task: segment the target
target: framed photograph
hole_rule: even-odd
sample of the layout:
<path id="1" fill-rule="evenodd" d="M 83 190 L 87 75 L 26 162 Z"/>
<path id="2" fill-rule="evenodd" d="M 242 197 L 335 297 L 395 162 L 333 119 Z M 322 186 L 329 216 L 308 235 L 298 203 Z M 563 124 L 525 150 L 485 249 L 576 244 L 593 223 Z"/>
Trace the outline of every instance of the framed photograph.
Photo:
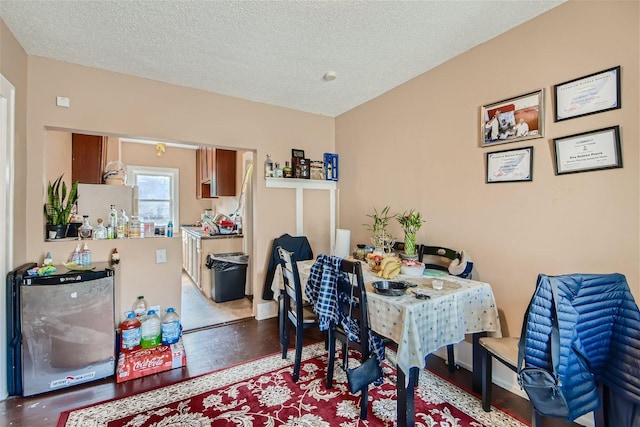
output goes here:
<path id="1" fill-rule="evenodd" d="M 530 93 L 481 107 L 481 146 L 486 147 L 500 144 L 544 137 L 544 90 L 541 89 Z"/>
<path id="2" fill-rule="evenodd" d="M 615 126 L 554 139 L 556 171 L 556 175 L 589 171 L 616 168 L 622 168 L 621 145 L 619 134 L 619 126 Z"/>
<path id="3" fill-rule="evenodd" d="M 554 86 L 555 114 L 555 122 L 621 108 L 620 91 L 620 66 L 612 68 L 559 84 Z"/>
<path id="4" fill-rule="evenodd" d="M 292 158 L 305 158 L 305 154 L 304 150 L 298 149 L 292 149 Z"/>
<path id="5" fill-rule="evenodd" d="M 486 183 L 532 181 L 533 146 L 518 149 L 508 150 L 486 153 Z"/>

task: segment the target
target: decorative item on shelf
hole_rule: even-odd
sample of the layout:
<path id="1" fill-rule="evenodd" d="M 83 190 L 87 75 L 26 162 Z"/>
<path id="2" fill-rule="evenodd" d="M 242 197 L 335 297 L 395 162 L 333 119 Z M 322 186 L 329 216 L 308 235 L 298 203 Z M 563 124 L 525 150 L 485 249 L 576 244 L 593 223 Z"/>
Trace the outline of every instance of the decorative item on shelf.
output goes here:
<path id="1" fill-rule="evenodd" d="M 127 171 L 126 165 L 122 162 L 118 160 L 107 162 L 103 176 L 104 184 L 111 185 L 126 185 Z"/>
<path id="2" fill-rule="evenodd" d="M 391 217 L 389 214 L 390 207 L 386 205 L 379 213 L 374 206 L 374 214 L 367 216 L 373 219 L 373 224 L 363 224 L 373 233 L 372 242 L 374 246 L 374 254 L 381 255 L 387 253 L 391 253 L 395 239 L 386 230 Z"/>
<path id="3" fill-rule="evenodd" d="M 114 265 L 119 264 L 120 260 L 120 255 L 118 252 L 117 248 L 114 248 L 111 254 L 110 261 L 111 265 Z"/>
<path id="4" fill-rule="evenodd" d="M 412 209 L 401 214 L 397 214 L 395 218 L 400 224 L 405 234 L 404 243 L 404 253 L 408 256 L 417 256 L 416 247 L 416 234 L 417 232 L 425 221 L 422 219 L 421 214 Z"/>
<path id="5" fill-rule="evenodd" d="M 66 183 L 62 181 L 63 175 L 60 175 L 53 183 L 49 180 L 47 191 L 47 199 L 44 208 L 47 224 L 47 239 L 60 239 L 66 237 L 67 232 L 71 218 L 72 209 L 76 204 L 78 200 L 78 195 L 77 190 L 79 181 L 75 181 L 68 190 Z"/>
<path id="6" fill-rule="evenodd" d="M 338 154 L 330 153 L 324 153 L 324 163 L 325 179 L 331 181 L 338 181 Z"/>
<path id="7" fill-rule="evenodd" d="M 325 178 L 324 165 L 322 161 L 311 161 L 310 164 L 310 179 L 317 180 L 324 180 Z"/>

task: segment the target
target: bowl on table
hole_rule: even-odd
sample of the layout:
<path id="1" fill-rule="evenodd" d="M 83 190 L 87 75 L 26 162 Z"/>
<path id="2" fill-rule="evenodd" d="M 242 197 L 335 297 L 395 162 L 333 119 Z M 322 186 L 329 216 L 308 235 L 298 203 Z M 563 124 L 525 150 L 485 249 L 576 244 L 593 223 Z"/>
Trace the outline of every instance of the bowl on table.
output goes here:
<path id="1" fill-rule="evenodd" d="M 425 266 L 423 262 L 403 260 L 401 265 L 400 274 L 410 276 L 417 277 L 422 276 L 425 270 Z"/>

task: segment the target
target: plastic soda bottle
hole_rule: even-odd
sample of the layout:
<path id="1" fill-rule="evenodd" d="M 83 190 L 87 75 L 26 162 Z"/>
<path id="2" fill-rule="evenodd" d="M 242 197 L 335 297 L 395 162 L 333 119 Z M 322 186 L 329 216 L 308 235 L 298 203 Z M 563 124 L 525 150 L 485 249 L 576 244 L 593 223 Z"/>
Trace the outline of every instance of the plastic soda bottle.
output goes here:
<path id="1" fill-rule="evenodd" d="M 143 349 L 154 348 L 158 346 L 161 342 L 161 322 L 155 310 L 149 310 L 146 317 L 142 320 L 141 331 L 141 346 Z"/>
<path id="2" fill-rule="evenodd" d="M 121 350 L 124 352 L 128 352 L 140 349 L 141 347 L 141 323 L 133 311 L 127 312 L 127 317 L 121 324 Z"/>
<path id="3" fill-rule="evenodd" d="M 167 308 L 165 313 L 162 317 L 162 323 L 161 327 L 162 333 L 162 345 L 170 345 L 176 343 L 179 339 L 181 335 L 182 327 L 181 327 L 179 315 L 175 312 L 174 308 L 170 307 L 171 308 Z"/>
<path id="4" fill-rule="evenodd" d="M 136 300 L 134 302 L 132 306 L 132 310 L 135 314 L 138 317 L 142 317 L 147 313 L 148 307 L 147 303 L 143 296 L 138 296 Z"/>

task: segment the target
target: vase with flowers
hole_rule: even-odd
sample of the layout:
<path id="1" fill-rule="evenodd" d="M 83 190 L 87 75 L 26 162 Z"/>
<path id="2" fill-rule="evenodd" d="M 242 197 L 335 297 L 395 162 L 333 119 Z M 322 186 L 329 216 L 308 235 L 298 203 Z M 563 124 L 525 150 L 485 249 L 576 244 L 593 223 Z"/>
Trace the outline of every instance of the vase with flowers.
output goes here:
<path id="1" fill-rule="evenodd" d="M 395 217 L 401 226 L 405 234 L 404 243 L 404 254 L 409 257 L 413 257 L 417 256 L 416 249 L 416 234 L 417 232 L 425 221 L 422 219 L 421 214 L 412 209 L 401 214 L 397 214 Z"/>

